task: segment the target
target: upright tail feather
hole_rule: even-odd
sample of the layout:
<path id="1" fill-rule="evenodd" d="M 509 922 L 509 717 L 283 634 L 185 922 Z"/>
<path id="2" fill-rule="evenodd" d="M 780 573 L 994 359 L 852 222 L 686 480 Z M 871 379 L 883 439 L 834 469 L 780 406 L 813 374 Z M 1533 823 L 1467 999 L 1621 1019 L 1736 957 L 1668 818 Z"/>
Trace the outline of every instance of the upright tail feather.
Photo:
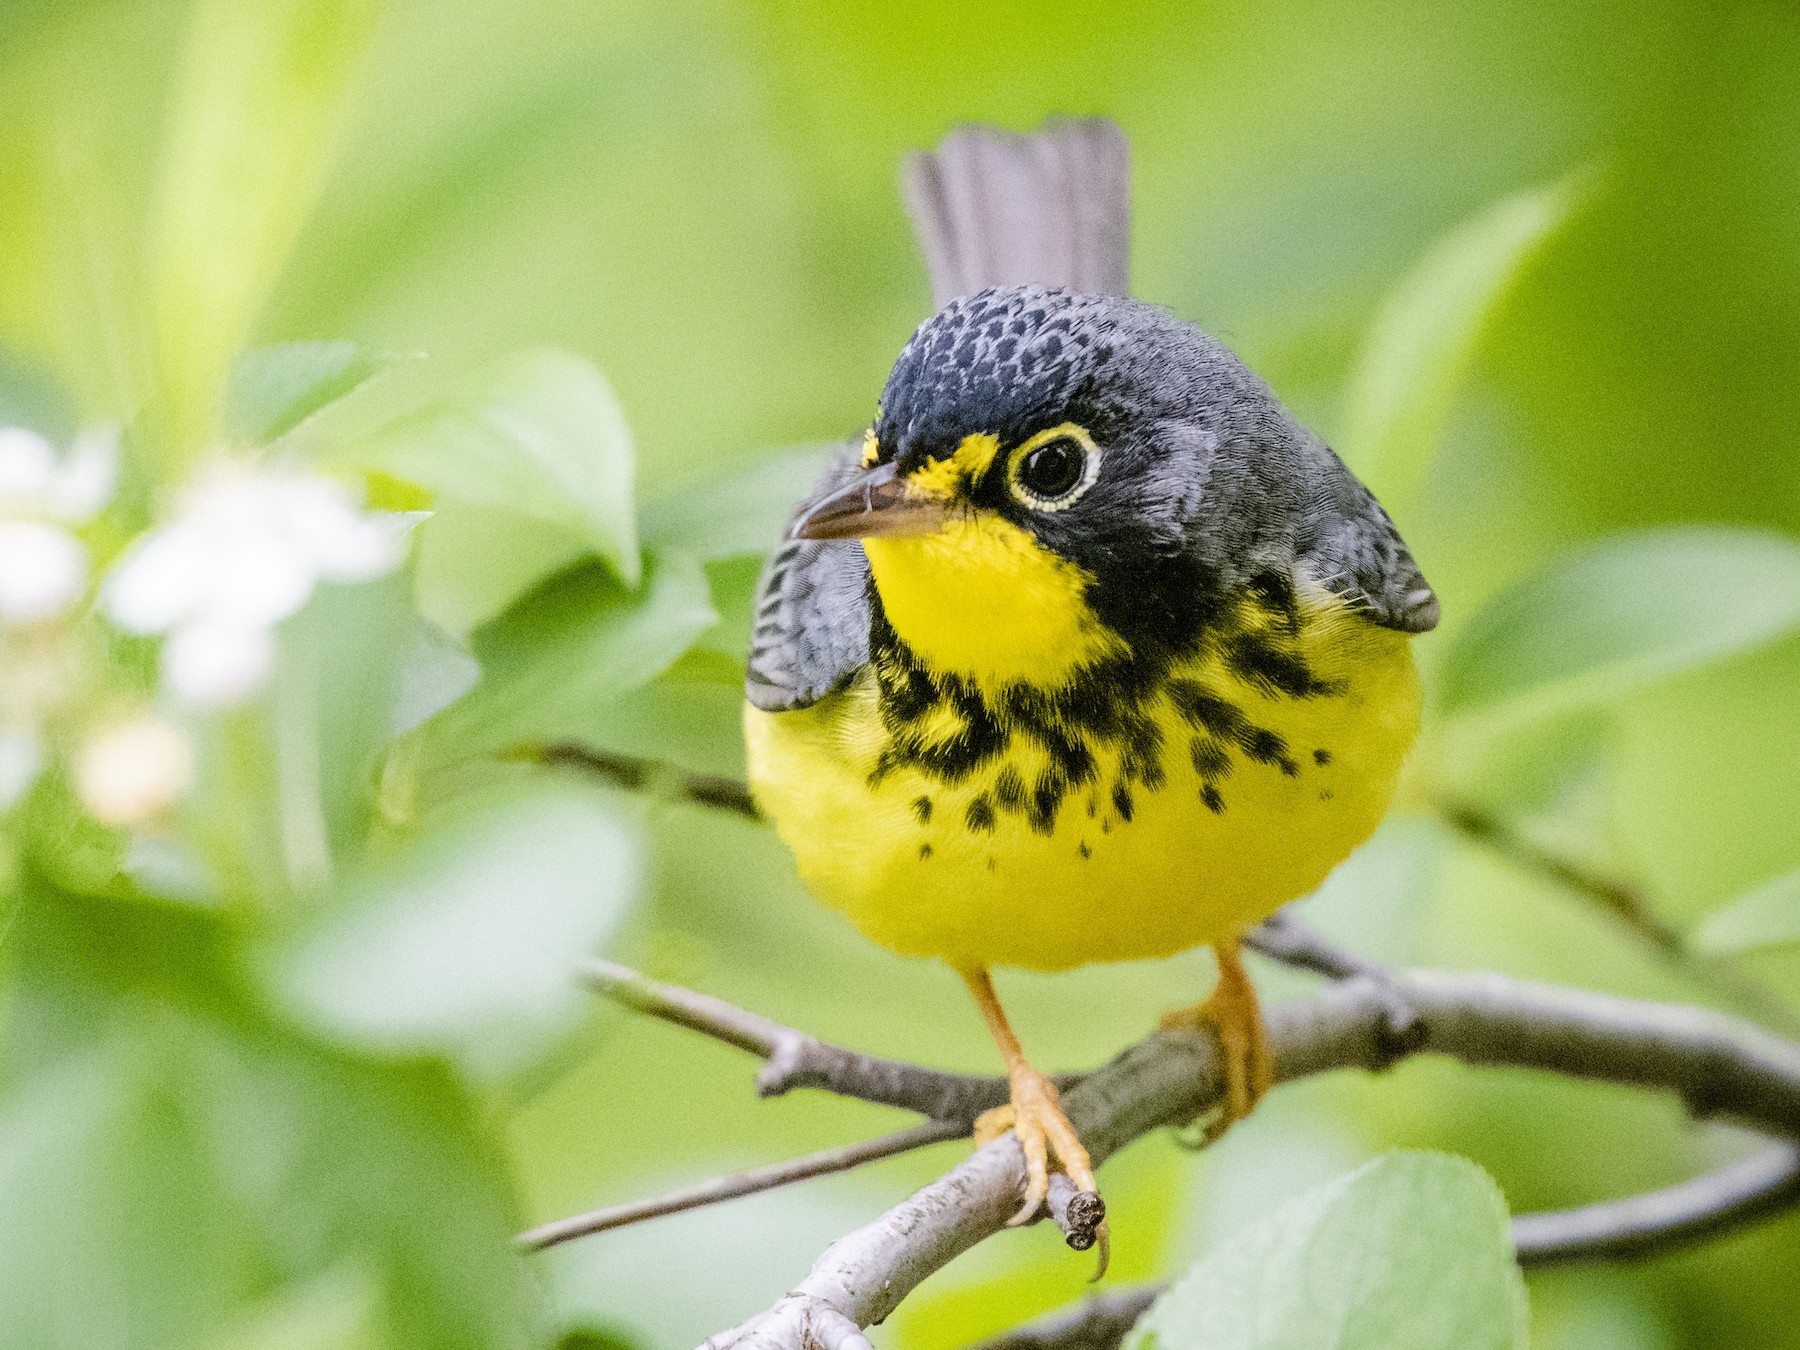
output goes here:
<path id="1" fill-rule="evenodd" d="M 959 128 L 944 139 L 935 153 L 920 151 L 908 156 L 902 168 L 902 191 L 925 253 L 936 306 L 993 285 L 1038 284 L 1083 293 L 1125 295 L 1129 293 L 1129 144 L 1120 129 L 1107 118 L 1051 121 L 1038 131 L 1021 135 L 978 124 Z"/>

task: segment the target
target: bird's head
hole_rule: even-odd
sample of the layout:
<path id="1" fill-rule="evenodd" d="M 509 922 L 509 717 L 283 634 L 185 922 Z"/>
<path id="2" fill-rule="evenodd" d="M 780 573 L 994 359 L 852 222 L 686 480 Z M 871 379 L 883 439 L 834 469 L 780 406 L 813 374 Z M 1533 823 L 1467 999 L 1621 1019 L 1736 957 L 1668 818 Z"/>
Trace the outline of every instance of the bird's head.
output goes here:
<path id="1" fill-rule="evenodd" d="M 987 684 L 1053 683 L 1108 656 L 1182 644 L 1192 638 L 1248 559 L 1305 504 L 1295 467 L 1308 441 L 1259 380 L 1219 343 L 1157 308 L 1121 298 L 1009 286 L 957 300 L 916 330 L 889 376 L 857 477 L 809 504 L 792 527 L 798 538 L 863 540 L 885 614 L 897 633 L 929 664 Z"/>

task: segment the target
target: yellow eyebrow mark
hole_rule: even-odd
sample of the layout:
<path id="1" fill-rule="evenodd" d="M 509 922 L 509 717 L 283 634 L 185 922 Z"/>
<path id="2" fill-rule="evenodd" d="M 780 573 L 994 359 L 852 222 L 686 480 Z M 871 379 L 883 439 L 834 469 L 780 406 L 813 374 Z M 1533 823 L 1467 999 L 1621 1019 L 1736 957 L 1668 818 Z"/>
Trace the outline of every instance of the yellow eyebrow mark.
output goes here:
<path id="1" fill-rule="evenodd" d="M 953 499 L 962 486 L 980 477 L 991 465 L 1000 448 L 998 438 L 990 433 L 976 433 L 965 437 L 951 456 L 933 461 L 908 476 L 907 483 L 910 488 L 924 495 Z"/>

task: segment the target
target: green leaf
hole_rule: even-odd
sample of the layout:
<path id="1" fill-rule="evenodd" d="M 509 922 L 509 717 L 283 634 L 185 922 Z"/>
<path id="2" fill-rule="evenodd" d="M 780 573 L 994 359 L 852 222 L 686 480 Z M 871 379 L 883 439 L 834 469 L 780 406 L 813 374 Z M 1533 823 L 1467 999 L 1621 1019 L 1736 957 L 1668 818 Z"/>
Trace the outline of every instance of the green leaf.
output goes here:
<path id="1" fill-rule="evenodd" d="M 257 349 L 239 356 L 230 373 L 223 421 L 226 434 L 246 445 L 259 446 L 272 442 L 375 376 L 388 364 L 388 359 L 349 341 L 310 341 Z"/>
<path id="2" fill-rule="evenodd" d="M 471 569 L 503 568 L 511 596 L 581 552 L 592 552 L 608 562 L 627 586 L 637 584 L 641 566 L 635 524 L 633 445 L 619 405 L 604 378 L 587 361 L 566 352 L 546 349 L 514 353 L 475 373 L 451 395 L 393 423 L 350 452 L 360 464 L 426 487 L 443 498 L 447 509 L 458 503 L 498 514 L 500 533 L 521 540 L 525 567 L 490 546 L 468 562 Z M 431 548 L 429 522 L 422 532 L 422 546 Z M 477 610 L 495 611 L 490 596 Z"/>
<path id="3" fill-rule="evenodd" d="M 345 114 L 347 89 L 374 25 L 375 0 L 270 0 L 249 6 L 234 0 L 202 0 L 193 10 L 167 131 L 151 248 L 157 360 L 174 454 L 184 456 L 199 451 L 219 409 L 228 367 L 250 336 L 333 161 Z"/>
<path id="4" fill-rule="evenodd" d="M 442 1052 L 478 1076 L 500 1075 L 528 1063 L 581 1017 L 589 1000 L 572 979 L 575 964 L 602 944 L 638 895 L 640 870 L 638 839 L 605 797 L 591 786 L 542 779 L 526 790 L 510 789 L 463 800 L 436 815 L 388 856 L 372 860 L 341 885 L 339 895 L 307 924 L 275 941 L 260 968 L 274 997 L 315 1030 L 350 1045 L 384 1054 Z"/>
<path id="5" fill-rule="evenodd" d="M 802 447 L 781 452 L 748 466 L 731 469 L 645 507 L 641 524 L 646 545 L 684 551 L 707 563 L 748 555 L 765 555 L 774 548 L 795 508 L 812 490 L 842 448 L 841 444 Z"/>
<path id="6" fill-rule="evenodd" d="M 1581 173 L 1505 197 L 1464 223 L 1434 245 L 1397 284 L 1384 301 L 1349 380 L 1339 448 L 1346 461 L 1392 511 L 1398 511 L 1426 474 L 1484 331 L 1530 263 L 1569 218 L 1586 194 L 1589 175 Z"/>
<path id="7" fill-rule="evenodd" d="M 1440 672 L 1438 692 L 1444 711 L 1457 712 L 1527 697 L 1558 709 L 1616 697 L 1649 682 L 1770 640 L 1800 625 L 1800 543 L 1772 531 L 1693 526 L 1636 532 L 1609 539 L 1494 597 L 1456 634 Z"/>
<path id="8" fill-rule="evenodd" d="M 590 563 L 569 569 L 517 603 L 507 614 L 475 633 L 474 651 L 484 676 L 475 689 L 421 729 L 441 760 L 503 749 L 521 739 L 579 731 L 580 724 L 622 693 L 643 684 L 671 666 L 716 619 L 701 566 L 683 555 L 654 556 L 640 590 L 627 591 L 601 567 Z"/>
<path id="9" fill-rule="evenodd" d="M 1475 1164 L 1445 1154 L 1391 1153 L 1284 1206 L 1252 1228 L 1202 1258 L 1144 1315 L 1125 1342 L 1125 1350 L 1522 1350 L 1526 1343 L 1525 1289 L 1513 1257 L 1505 1203 L 1493 1182 Z"/>
<path id="10" fill-rule="evenodd" d="M 1735 953 L 1800 943 L 1800 870 L 1795 870 L 1772 880 L 1735 899 L 1706 917 L 1697 930 L 1696 944 L 1701 950 L 1716 953 Z"/>

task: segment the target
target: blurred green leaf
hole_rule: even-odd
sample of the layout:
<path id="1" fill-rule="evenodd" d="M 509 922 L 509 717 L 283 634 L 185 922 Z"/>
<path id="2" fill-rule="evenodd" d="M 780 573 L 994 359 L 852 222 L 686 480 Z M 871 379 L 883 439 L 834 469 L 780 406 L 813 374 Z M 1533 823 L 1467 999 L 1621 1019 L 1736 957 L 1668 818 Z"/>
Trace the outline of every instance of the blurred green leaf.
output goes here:
<path id="1" fill-rule="evenodd" d="M 637 835 L 596 789 L 566 781 L 539 781 L 527 789 L 514 788 L 455 803 L 341 883 L 337 897 L 301 927 L 276 939 L 259 968 L 276 999 L 321 1033 L 356 1047 L 385 1054 L 442 1052 L 481 1077 L 520 1068 L 579 1018 L 590 1000 L 571 977 L 577 961 L 596 950 L 637 898 L 640 869 Z"/>
<path id="2" fill-rule="evenodd" d="M 155 1014 L 137 1028 L 128 1027 L 18 1085 L 0 1109 L 0 1298 L 9 1345 L 53 1347 L 115 1346 L 127 1350 L 193 1345 L 205 1328 L 225 1318 L 252 1277 L 252 1257 L 181 1100 L 186 1084 L 170 1071 L 174 1060 L 159 1044 L 168 1022 Z"/>
<path id="3" fill-rule="evenodd" d="M 224 1332 L 206 1342 L 204 1350 L 384 1350 L 393 1343 L 384 1330 L 378 1288 L 366 1270 L 344 1266 L 259 1302 Z"/>
<path id="4" fill-rule="evenodd" d="M 277 439 L 379 373 L 389 363 L 387 358 L 349 341 L 308 341 L 251 350 L 238 358 L 229 375 L 223 421 L 226 434 L 247 445 L 260 446 Z"/>
<path id="5" fill-rule="evenodd" d="M 471 375 L 454 393 L 388 426 L 349 452 L 359 464 L 429 488 L 443 500 L 445 512 L 486 531 L 476 539 L 455 542 L 461 556 L 447 564 L 440 553 L 422 567 L 422 585 L 450 588 L 451 598 L 421 597 L 426 612 L 454 629 L 489 616 L 529 585 L 584 551 L 608 561 L 628 587 L 638 582 L 641 566 L 635 522 L 633 445 L 615 396 L 598 371 L 580 357 L 554 349 L 514 353 Z M 458 610 L 456 588 L 473 579 L 482 591 L 459 605 L 471 618 L 460 625 L 444 616 Z M 422 529 L 422 549 L 438 552 L 434 521 Z"/>
<path id="6" fill-rule="evenodd" d="M 796 506 L 811 494 L 822 474 L 842 450 L 841 444 L 797 448 L 778 453 L 749 466 L 731 469 L 645 506 L 640 524 L 646 546 L 683 551 L 706 563 L 749 555 L 763 556 L 773 550 Z"/>
<path id="7" fill-rule="evenodd" d="M 1445 1154 L 1392 1153 L 1288 1204 L 1197 1262 L 1142 1318 L 1125 1342 L 1125 1350 L 1525 1350 L 1525 1288 L 1513 1259 L 1506 1207 L 1495 1183 L 1474 1164 Z"/>
<path id="8" fill-rule="evenodd" d="M 1735 899 L 1707 916 L 1696 931 L 1696 944 L 1701 950 L 1716 953 L 1735 953 L 1800 943 L 1800 870 L 1795 870 L 1772 880 Z"/>
<path id="9" fill-rule="evenodd" d="M 1527 267 L 1571 215 L 1586 193 L 1589 175 L 1580 173 L 1502 198 L 1440 240 L 1407 273 L 1385 299 L 1349 379 L 1340 448 L 1348 464 L 1392 511 L 1399 511 L 1427 473 L 1483 332 Z"/>
<path id="10" fill-rule="evenodd" d="M 520 740 L 566 732 L 619 695 L 650 680 L 673 663 L 718 618 L 709 601 L 705 576 L 699 564 L 679 554 L 652 556 L 641 588 L 629 592 L 598 564 L 577 565 L 544 584 L 474 635 L 474 652 L 484 674 L 476 688 L 420 730 L 441 759 L 459 758 L 503 749 Z"/>
<path id="11" fill-rule="evenodd" d="M 75 420 L 65 395 L 50 376 L 4 350 L 0 350 L 0 426 L 24 426 L 36 431 L 58 444 L 65 444 L 75 432 Z"/>
<path id="12" fill-rule="evenodd" d="M 194 454 L 213 423 L 230 363 L 247 341 L 326 177 L 347 111 L 346 92 L 373 27 L 376 0 L 271 0 L 248 6 L 233 0 L 199 0 L 189 19 L 187 47 L 174 92 L 151 243 L 157 361 L 175 455 Z"/>
<path id="13" fill-rule="evenodd" d="M 1558 708 L 1619 696 L 1647 682 L 1768 641 L 1800 625 L 1800 543 L 1773 532 L 1692 525 L 1639 532 L 1611 538 L 1496 596 L 1457 631 L 1441 668 L 1437 691 L 1444 711 L 1461 712 L 1530 696 Z"/>

